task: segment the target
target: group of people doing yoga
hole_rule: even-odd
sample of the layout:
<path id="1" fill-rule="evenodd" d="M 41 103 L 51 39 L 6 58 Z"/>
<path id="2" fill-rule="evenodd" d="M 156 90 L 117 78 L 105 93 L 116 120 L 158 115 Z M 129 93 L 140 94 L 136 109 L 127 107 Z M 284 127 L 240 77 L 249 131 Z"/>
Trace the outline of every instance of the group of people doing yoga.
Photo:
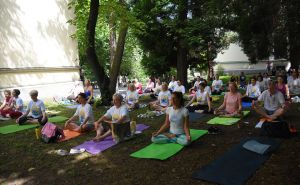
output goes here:
<path id="1" fill-rule="evenodd" d="M 155 91 L 148 93 L 157 93 L 157 100 L 149 103 L 150 109 L 162 111 L 166 114 L 165 122 L 160 129 L 152 134 L 152 141 L 155 143 L 164 143 L 175 142 L 185 146 L 191 142 L 191 138 L 189 130 L 189 112 L 193 112 L 197 110 L 204 110 L 203 113 L 209 113 L 229 117 L 242 116 L 242 101 L 251 101 L 253 109 L 259 114 L 264 117 L 272 120 L 276 119 L 285 113 L 288 107 L 287 101 L 290 96 L 300 90 L 300 80 L 297 73 L 292 72 L 292 81 L 285 85 L 284 80 L 281 76 L 277 76 L 277 81 L 269 79 L 266 81 L 267 87 L 264 91 L 260 91 L 260 86 L 255 77 L 251 77 L 251 81 L 246 88 L 246 94 L 242 95 L 239 91 L 237 82 L 233 80 L 229 82 L 227 86 L 224 86 L 222 80 L 216 75 L 211 87 L 207 85 L 206 81 L 198 77 L 193 86 L 186 95 L 191 99 L 185 104 L 183 89 L 180 81 L 176 81 L 174 76 L 169 84 L 163 82 L 155 87 Z M 94 119 L 92 107 L 89 102 L 91 101 L 92 89 L 88 89 L 91 93 L 78 93 L 77 100 L 79 104 L 73 116 L 65 122 L 64 128 L 78 132 L 86 132 L 96 129 L 96 135 L 93 141 L 100 141 L 111 134 L 116 142 L 122 141 L 131 137 L 129 109 L 137 109 L 139 106 L 139 94 L 134 84 L 129 83 L 125 99 L 120 93 L 113 94 L 113 106 L 107 110 L 105 114 L 95 121 Z M 23 124 L 27 121 L 33 122 L 37 122 L 43 125 L 49 120 L 45 112 L 46 108 L 42 100 L 38 99 L 38 93 L 35 89 L 29 93 L 31 100 L 28 105 L 26 111 L 23 111 L 23 102 L 19 97 L 20 91 L 16 89 L 12 93 L 8 90 L 4 91 L 5 99 L 0 108 L 1 115 L 15 118 L 18 124 Z M 219 107 L 213 109 L 212 95 L 217 94 L 221 94 L 226 91 L 223 102 Z M 263 102 L 262 106 L 259 102 Z"/>

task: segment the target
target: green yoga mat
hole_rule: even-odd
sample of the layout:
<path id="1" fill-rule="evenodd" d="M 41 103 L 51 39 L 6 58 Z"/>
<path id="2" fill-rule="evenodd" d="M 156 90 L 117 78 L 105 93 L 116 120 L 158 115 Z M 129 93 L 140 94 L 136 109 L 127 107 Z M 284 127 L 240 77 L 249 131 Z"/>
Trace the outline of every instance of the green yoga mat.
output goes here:
<path id="1" fill-rule="evenodd" d="M 216 117 L 212 119 L 207 122 L 209 124 L 214 124 L 227 125 L 231 125 L 236 123 L 242 118 L 236 118 L 220 117 Z M 251 111 L 243 111 L 244 116 L 247 116 L 250 112 Z"/>
<path id="2" fill-rule="evenodd" d="M 56 116 L 48 118 L 48 122 L 57 123 L 62 123 L 66 121 L 67 119 L 68 121 L 68 118 L 63 116 Z"/>
<path id="3" fill-rule="evenodd" d="M 8 134 L 17 132 L 28 129 L 34 128 L 38 126 L 39 125 L 32 125 L 34 124 L 26 125 L 20 125 L 17 124 L 13 125 L 9 125 L 1 127 L 0 128 L 0 133 L 3 134 Z"/>
<path id="4" fill-rule="evenodd" d="M 130 156 L 132 157 L 139 158 L 143 158 L 154 159 L 165 160 L 179 152 L 180 150 L 184 148 L 185 147 L 176 143 L 158 144 L 153 143 L 140 150 L 131 154 Z M 194 141 L 196 140 L 207 133 L 207 130 L 202 130 L 190 129 L 190 130 L 192 141 Z"/>

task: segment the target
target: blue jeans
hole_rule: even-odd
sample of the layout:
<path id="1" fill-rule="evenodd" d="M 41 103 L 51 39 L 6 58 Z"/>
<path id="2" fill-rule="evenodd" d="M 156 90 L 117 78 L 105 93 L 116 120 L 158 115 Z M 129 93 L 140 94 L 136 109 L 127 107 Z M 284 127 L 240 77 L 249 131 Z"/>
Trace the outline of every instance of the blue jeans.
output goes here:
<path id="1" fill-rule="evenodd" d="M 158 135 L 151 138 L 151 139 L 153 143 L 163 144 L 168 143 L 177 143 L 181 145 L 185 146 L 189 144 L 191 143 L 187 140 L 187 138 L 185 134 L 181 134 L 177 135 L 173 138 L 169 138 L 165 135 L 164 134 L 160 134 Z"/>

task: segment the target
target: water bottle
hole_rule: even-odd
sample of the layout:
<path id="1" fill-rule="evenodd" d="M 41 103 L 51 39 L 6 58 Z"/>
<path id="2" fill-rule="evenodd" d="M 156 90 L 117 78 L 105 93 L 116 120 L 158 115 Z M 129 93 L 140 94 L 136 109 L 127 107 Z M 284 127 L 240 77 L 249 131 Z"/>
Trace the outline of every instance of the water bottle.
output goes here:
<path id="1" fill-rule="evenodd" d="M 35 130 L 36 138 L 38 141 L 41 137 L 41 128 L 40 127 L 36 127 Z"/>
<path id="2" fill-rule="evenodd" d="M 131 135 L 134 135 L 136 131 L 136 121 L 131 121 L 130 124 Z"/>

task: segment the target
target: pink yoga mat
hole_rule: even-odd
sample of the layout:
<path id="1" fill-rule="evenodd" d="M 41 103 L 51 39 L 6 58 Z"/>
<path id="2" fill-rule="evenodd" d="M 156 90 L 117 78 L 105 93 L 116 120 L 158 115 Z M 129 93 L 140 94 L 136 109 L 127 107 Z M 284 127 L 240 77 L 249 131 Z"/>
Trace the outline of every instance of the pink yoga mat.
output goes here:
<path id="1" fill-rule="evenodd" d="M 93 140 L 84 142 L 84 143 L 78 146 L 74 147 L 74 149 L 79 149 L 83 148 L 88 152 L 95 155 L 117 144 L 113 141 L 113 140 L 111 136 L 107 137 L 103 140 L 99 142 L 94 142 Z M 138 131 L 142 131 L 148 128 L 149 128 L 149 126 L 142 124 L 137 124 L 137 126 L 136 130 Z"/>

